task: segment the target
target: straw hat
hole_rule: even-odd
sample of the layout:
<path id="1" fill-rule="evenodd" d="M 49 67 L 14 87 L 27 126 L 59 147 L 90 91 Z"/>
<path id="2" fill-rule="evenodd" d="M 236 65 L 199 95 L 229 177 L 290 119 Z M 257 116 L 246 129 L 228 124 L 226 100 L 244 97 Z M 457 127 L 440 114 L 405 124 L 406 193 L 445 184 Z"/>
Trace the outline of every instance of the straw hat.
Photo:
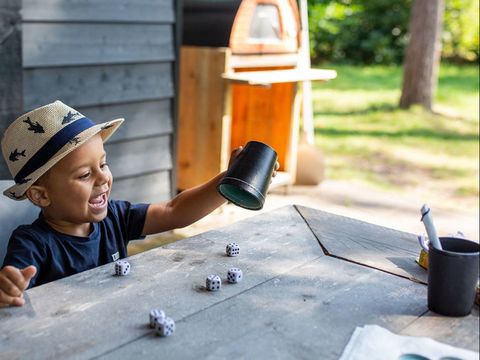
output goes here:
<path id="1" fill-rule="evenodd" d="M 2 193 L 13 200 L 22 200 L 26 198 L 25 191 L 48 170 L 65 156 L 83 144 L 95 135 L 99 133 L 105 142 L 120 126 L 124 119 L 117 119 L 100 124 L 96 124 L 72 108 L 59 101 L 54 102 L 31 111 L 17 118 L 5 131 L 1 142 L 2 152 L 15 184 Z"/>

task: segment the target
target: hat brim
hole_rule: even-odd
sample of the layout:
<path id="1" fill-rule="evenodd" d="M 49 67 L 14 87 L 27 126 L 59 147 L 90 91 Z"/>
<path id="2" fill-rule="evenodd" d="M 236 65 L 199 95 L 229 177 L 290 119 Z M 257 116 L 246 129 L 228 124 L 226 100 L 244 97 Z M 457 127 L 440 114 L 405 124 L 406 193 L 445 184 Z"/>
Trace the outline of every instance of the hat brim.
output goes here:
<path id="1" fill-rule="evenodd" d="M 124 121 L 124 118 L 118 118 L 107 122 L 95 125 L 85 130 L 77 135 L 75 141 L 71 141 L 64 145 L 49 161 L 29 175 L 28 176 L 28 182 L 21 184 L 16 184 L 10 187 L 3 192 L 4 195 L 12 199 L 20 201 L 26 199 L 26 195 L 25 194 L 29 187 L 35 183 L 41 176 L 67 155 L 82 145 L 94 136 L 98 134 L 102 137 L 103 142 L 107 141 Z"/>

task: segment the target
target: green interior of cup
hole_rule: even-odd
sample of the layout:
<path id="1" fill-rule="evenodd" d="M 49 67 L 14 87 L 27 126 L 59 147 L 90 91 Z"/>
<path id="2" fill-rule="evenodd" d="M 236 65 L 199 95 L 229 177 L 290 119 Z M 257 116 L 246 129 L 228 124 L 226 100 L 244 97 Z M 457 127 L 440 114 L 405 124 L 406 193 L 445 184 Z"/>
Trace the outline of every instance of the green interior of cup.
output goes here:
<path id="1" fill-rule="evenodd" d="M 219 189 L 220 193 L 226 198 L 235 204 L 248 209 L 257 209 L 261 208 L 262 204 L 255 196 L 244 190 L 236 186 L 228 184 L 220 184 Z"/>

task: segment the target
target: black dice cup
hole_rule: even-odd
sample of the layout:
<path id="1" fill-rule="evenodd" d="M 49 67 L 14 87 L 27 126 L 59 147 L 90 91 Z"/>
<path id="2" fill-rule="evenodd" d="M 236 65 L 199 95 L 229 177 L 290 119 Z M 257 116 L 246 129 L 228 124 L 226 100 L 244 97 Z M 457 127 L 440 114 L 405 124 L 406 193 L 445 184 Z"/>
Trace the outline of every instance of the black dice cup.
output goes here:
<path id="1" fill-rule="evenodd" d="M 475 242 L 459 238 L 445 237 L 440 237 L 440 241 L 442 246 L 442 250 L 436 249 L 430 244 L 429 249 L 428 288 L 428 307 L 431 311 L 448 316 L 464 316 L 470 313 L 474 303 L 476 288 L 479 277 L 479 255 L 480 245 Z"/>
<path id="2" fill-rule="evenodd" d="M 221 195 L 234 204 L 241 207 L 252 210 L 259 210 L 263 207 L 265 199 L 277 158 L 277 153 L 269 146 L 263 143 L 255 141 L 249 141 L 239 154 L 233 160 L 223 179 L 218 184 L 217 189 Z"/>

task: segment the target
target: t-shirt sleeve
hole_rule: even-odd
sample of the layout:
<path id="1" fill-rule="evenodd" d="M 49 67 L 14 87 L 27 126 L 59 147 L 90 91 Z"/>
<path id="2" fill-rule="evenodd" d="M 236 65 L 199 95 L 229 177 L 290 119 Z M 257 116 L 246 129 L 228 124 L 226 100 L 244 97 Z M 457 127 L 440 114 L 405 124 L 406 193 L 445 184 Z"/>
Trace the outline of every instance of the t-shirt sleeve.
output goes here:
<path id="1" fill-rule="evenodd" d="M 132 204 L 127 201 L 123 201 L 113 200 L 110 205 L 111 205 L 119 220 L 123 225 L 123 229 L 124 235 L 127 241 L 141 239 L 146 238 L 142 234 L 143 229 L 149 204 L 140 203 L 138 204 Z"/>
<path id="2" fill-rule="evenodd" d="M 38 276 L 46 260 L 46 253 L 45 248 L 42 243 L 28 232 L 20 227 L 14 230 L 10 238 L 5 258 L 3 263 L 2 268 L 8 265 L 13 266 L 19 269 L 22 269 L 28 266 L 32 265 L 36 267 L 37 271 L 36 275 L 30 280 L 29 288 L 35 285 Z"/>

